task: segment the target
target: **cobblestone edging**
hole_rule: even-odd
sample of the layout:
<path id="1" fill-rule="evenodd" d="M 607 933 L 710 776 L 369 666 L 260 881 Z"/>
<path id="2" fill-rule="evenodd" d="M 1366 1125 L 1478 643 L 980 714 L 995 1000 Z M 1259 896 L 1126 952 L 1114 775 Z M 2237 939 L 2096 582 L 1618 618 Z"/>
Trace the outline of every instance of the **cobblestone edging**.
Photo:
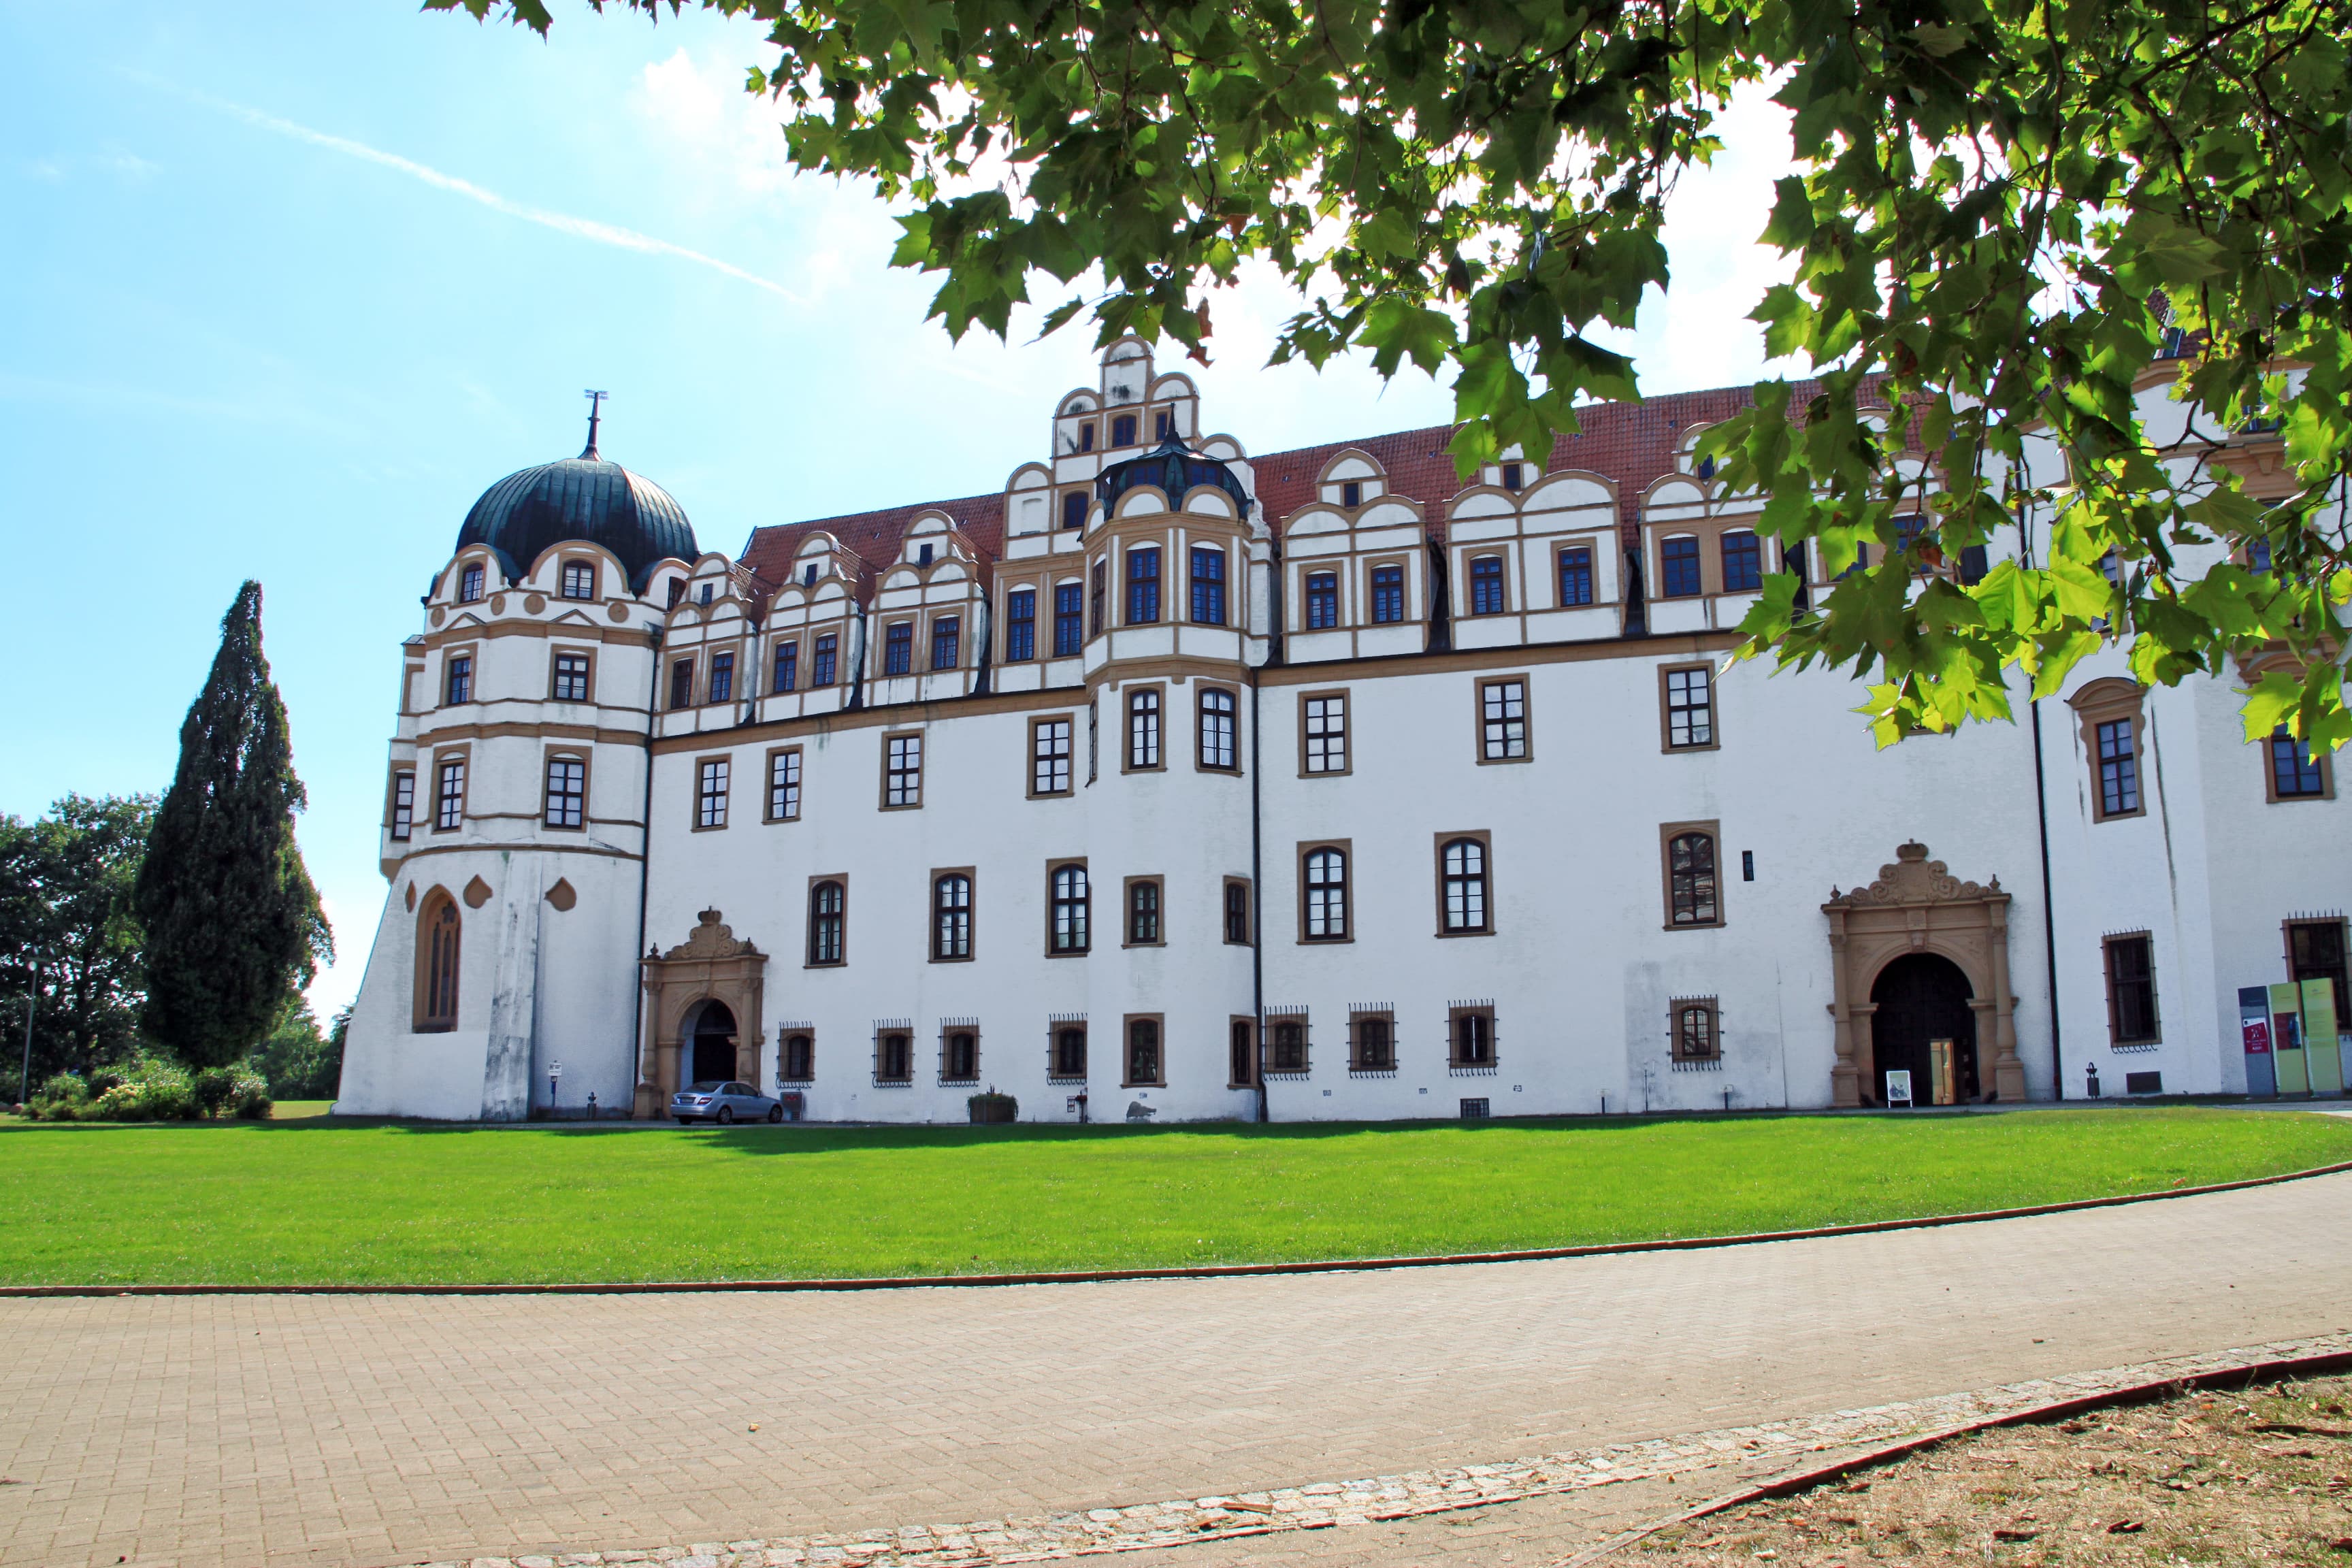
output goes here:
<path id="1" fill-rule="evenodd" d="M 1916 1401 L 1508 1461 L 1156 1503 L 856 1533 L 671 1545 L 654 1549 L 451 1560 L 422 1568 L 613 1568 L 625 1564 L 660 1564 L 667 1568 L 986 1568 L 1291 1531 L 1366 1525 L 1644 1479 L 1686 1475 L 1724 1465 L 1901 1443 L 1907 1438 L 2174 1380 L 2204 1378 L 2273 1363 L 2352 1353 L 2352 1331 L 2029 1381 Z"/>

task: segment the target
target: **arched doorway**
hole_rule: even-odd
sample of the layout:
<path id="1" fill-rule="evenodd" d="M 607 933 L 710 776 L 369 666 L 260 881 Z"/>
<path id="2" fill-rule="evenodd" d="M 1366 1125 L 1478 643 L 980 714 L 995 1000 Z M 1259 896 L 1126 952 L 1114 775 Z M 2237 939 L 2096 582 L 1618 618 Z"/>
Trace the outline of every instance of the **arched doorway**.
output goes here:
<path id="1" fill-rule="evenodd" d="M 1883 968 L 1873 984 L 1871 1019 L 1874 1099 L 1885 1104 L 1885 1073 L 1890 1069 L 1909 1070 L 1916 1104 L 1933 1102 L 1931 1040 L 1951 1040 L 1956 1098 L 1964 1102 L 1979 1098 L 1975 1050 L 1975 1012 L 1969 1004 L 1973 990 L 1966 973 L 1952 961 L 1934 952 L 1909 952 L 1895 958 Z"/>
<path id="2" fill-rule="evenodd" d="M 705 1003 L 697 1016 L 692 1040 L 692 1081 L 728 1081 L 737 1079 L 736 1023 L 732 1011 L 722 1003 L 713 1000 Z"/>

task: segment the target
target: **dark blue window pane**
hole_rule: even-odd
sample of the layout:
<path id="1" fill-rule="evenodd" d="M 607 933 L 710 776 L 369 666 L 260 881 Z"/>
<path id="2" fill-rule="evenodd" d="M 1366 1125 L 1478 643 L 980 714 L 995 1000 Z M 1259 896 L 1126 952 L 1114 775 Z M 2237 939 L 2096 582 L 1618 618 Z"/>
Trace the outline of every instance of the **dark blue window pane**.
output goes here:
<path id="1" fill-rule="evenodd" d="M 1081 584 L 1066 583 L 1055 587 L 1055 615 L 1054 652 L 1056 657 L 1066 657 L 1079 653 L 1083 643 L 1083 593 Z"/>
<path id="2" fill-rule="evenodd" d="M 831 686 L 835 680 L 837 641 L 835 636 L 828 635 L 817 638 L 814 658 L 813 685 L 821 688 Z"/>
<path id="3" fill-rule="evenodd" d="M 955 668 L 960 659 L 960 619 L 953 617 L 945 617 L 934 622 L 931 652 L 931 667 L 935 671 Z"/>
<path id="4" fill-rule="evenodd" d="M 1405 620 L 1404 605 L 1403 568 L 1396 566 L 1384 566 L 1374 569 L 1371 577 L 1371 618 L 1375 624 L 1397 623 Z"/>
<path id="5" fill-rule="evenodd" d="M 1761 556 L 1759 541 L 1753 531 L 1738 531 L 1724 534 L 1722 543 L 1725 591 L 1729 592 L 1753 591 L 1760 587 Z"/>
<path id="6" fill-rule="evenodd" d="M 1066 529 L 1077 529 L 1084 525 L 1089 508 L 1089 501 L 1086 491 L 1075 490 L 1064 494 L 1062 505 L 1062 526 Z"/>
<path id="7" fill-rule="evenodd" d="M 773 675 L 772 689 L 777 692 L 789 692 L 795 689 L 797 682 L 798 646 L 796 641 L 786 641 L 778 645 L 775 651 Z"/>
<path id="8" fill-rule="evenodd" d="M 1701 592 L 1701 581 L 1698 541 L 1691 536 L 1664 540 L 1661 556 L 1663 581 L 1662 595 L 1666 597 L 1697 596 Z"/>
<path id="9" fill-rule="evenodd" d="M 1034 644 L 1036 595 L 1034 591 L 1025 590 L 1009 594 L 1007 599 L 1007 626 L 1005 657 L 1008 662 L 1026 660 L 1034 657 Z"/>
<path id="10" fill-rule="evenodd" d="M 1334 628 L 1339 623 L 1339 596 L 1337 577 L 1335 574 L 1319 573 L 1308 575 L 1306 585 L 1307 626 L 1309 630 Z"/>
<path id="11" fill-rule="evenodd" d="M 1135 549 L 1128 552 L 1128 594 L 1126 621 L 1129 625 L 1157 623 L 1160 614 L 1160 552 L 1156 549 Z"/>
<path id="12" fill-rule="evenodd" d="M 1475 616 L 1499 614 L 1505 609 L 1504 576 L 1503 563 L 1499 557 L 1487 556 L 1475 559 L 1471 563 L 1471 614 Z"/>
<path id="13" fill-rule="evenodd" d="M 1559 602 L 1562 606 L 1587 605 L 1592 604 L 1593 589 L 1591 552 L 1588 549 L 1579 548 L 1563 551 L 1559 558 Z"/>
<path id="14" fill-rule="evenodd" d="M 2283 798 L 2323 795 L 2326 787 L 2320 763 L 2283 726 L 2274 731 L 2270 741 L 2274 793 Z"/>
<path id="15" fill-rule="evenodd" d="M 890 626 L 886 633 L 885 676 L 905 675 L 911 670 L 912 628 L 911 623 L 902 622 Z"/>
<path id="16" fill-rule="evenodd" d="M 1220 549 L 1195 547 L 1191 553 L 1192 598 L 1191 617 L 1195 624 L 1223 626 L 1226 621 L 1224 594 L 1225 552 Z"/>

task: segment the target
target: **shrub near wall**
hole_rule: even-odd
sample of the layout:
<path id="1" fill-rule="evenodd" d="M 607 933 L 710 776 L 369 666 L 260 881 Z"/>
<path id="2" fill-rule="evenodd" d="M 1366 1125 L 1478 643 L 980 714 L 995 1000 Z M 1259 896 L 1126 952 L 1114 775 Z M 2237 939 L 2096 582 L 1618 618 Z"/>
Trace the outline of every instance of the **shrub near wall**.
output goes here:
<path id="1" fill-rule="evenodd" d="M 264 1119 L 273 1108 L 267 1084 L 258 1075 L 244 1068 L 208 1068 L 193 1075 L 177 1064 L 155 1057 L 138 1058 L 124 1070 L 98 1073 L 88 1080 L 72 1074 L 58 1074 L 45 1082 L 26 1108 L 28 1118 L 58 1121 L 194 1121 L 217 1117 Z"/>

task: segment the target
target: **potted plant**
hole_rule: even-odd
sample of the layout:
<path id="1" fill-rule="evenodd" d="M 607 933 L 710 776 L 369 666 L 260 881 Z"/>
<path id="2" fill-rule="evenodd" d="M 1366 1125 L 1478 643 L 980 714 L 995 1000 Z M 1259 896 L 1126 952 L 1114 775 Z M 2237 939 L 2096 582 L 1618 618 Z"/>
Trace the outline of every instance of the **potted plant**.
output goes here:
<path id="1" fill-rule="evenodd" d="M 998 1092 L 991 1086 L 987 1090 L 969 1096 L 967 1102 L 971 1121 L 975 1124 L 1013 1122 L 1017 1118 L 1018 1104 L 1016 1097 Z"/>

